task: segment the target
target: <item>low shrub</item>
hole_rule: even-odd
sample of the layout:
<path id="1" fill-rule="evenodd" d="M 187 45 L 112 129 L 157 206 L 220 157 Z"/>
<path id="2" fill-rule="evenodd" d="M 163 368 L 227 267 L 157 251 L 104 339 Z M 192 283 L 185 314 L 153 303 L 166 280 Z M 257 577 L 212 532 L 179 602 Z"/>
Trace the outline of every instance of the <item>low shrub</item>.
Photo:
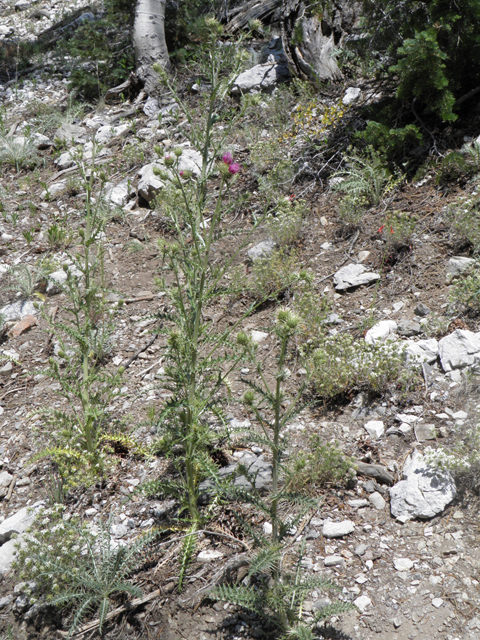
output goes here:
<path id="1" fill-rule="evenodd" d="M 370 345 L 361 340 L 355 341 L 351 335 L 337 334 L 325 338 L 321 346 L 315 350 L 309 360 L 309 364 L 312 369 L 312 390 L 325 400 L 347 393 L 362 390 L 374 392 L 382 392 L 391 384 L 406 385 L 412 375 L 410 371 L 404 368 L 403 354 L 400 348 L 394 343 L 389 342 L 379 345 Z"/>
<path id="2" fill-rule="evenodd" d="M 98 615 L 100 635 L 113 597 L 118 594 L 141 596 L 141 590 L 127 578 L 138 565 L 142 548 L 153 540 L 154 534 L 146 534 L 128 547 L 115 541 L 111 532 L 111 521 L 88 527 L 82 524 L 75 518 L 68 519 L 63 515 L 64 509 L 60 504 L 40 513 L 18 547 L 14 568 L 18 579 L 36 585 L 28 595 L 32 604 L 39 600 L 67 611 L 71 619 L 69 638 L 85 616 L 95 611 Z"/>
<path id="3" fill-rule="evenodd" d="M 294 459 L 290 473 L 291 477 L 288 487 L 295 492 L 307 493 L 309 494 L 329 486 L 345 485 L 352 478 L 354 467 L 353 460 L 344 455 L 337 444 L 323 442 L 321 437 L 316 434 L 311 437 L 307 453 L 303 451 Z"/>
<path id="4" fill-rule="evenodd" d="M 251 277 L 246 284 L 247 289 L 251 295 L 260 300 L 264 300 L 268 299 L 273 300 L 283 297 L 287 297 L 293 293 L 294 286 L 302 280 L 306 279 L 308 275 L 306 271 L 299 271 L 299 258 L 296 252 L 288 254 L 283 248 L 275 251 L 268 257 L 255 260 L 252 267 Z"/>
<path id="5" fill-rule="evenodd" d="M 468 271 L 465 275 L 456 281 L 450 297 L 453 304 L 461 305 L 469 310 L 476 311 L 480 311 L 480 262 L 477 261 Z"/>
<path id="6" fill-rule="evenodd" d="M 269 236 L 274 240 L 277 246 L 282 247 L 291 245 L 297 241 L 300 236 L 307 209 L 306 205 L 304 201 L 293 201 L 289 198 L 283 198 L 277 203 L 275 215 L 269 215 L 266 221 L 266 225 Z"/>

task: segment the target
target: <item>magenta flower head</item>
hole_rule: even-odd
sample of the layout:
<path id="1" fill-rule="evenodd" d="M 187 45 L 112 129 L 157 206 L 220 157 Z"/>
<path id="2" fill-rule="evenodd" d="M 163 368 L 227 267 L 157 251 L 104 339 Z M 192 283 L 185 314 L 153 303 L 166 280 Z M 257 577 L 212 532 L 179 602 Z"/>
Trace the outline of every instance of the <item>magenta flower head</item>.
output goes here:
<path id="1" fill-rule="evenodd" d="M 185 173 L 183 170 L 179 172 L 180 177 L 184 177 Z"/>
<path id="2" fill-rule="evenodd" d="M 230 164 L 228 171 L 232 174 L 234 175 L 240 172 L 241 168 L 239 164 L 237 163 L 232 163 L 234 164 Z"/>
<path id="3" fill-rule="evenodd" d="M 175 162 L 174 158 L 172 156 L 168 155 L 166 155 L 164 159 L 165 164 L 167 167 L 172 166 Z"/>
<path id="4" fill-rule="evenodd" d="M 230 165 L 233 161 L 233 157 L 231 153 L 229 152 L 228 152 L 223 155 L 222 159 L 224 163 Z"/>

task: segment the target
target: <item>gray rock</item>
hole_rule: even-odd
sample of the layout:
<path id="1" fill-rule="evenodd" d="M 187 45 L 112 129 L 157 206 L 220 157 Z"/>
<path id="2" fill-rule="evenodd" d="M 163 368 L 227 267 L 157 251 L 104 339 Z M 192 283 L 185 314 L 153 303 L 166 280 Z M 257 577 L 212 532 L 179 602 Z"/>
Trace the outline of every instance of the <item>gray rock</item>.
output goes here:
<path id="1" fill-rule="evenodd" d="M 420 364 L 424 362 L 431 364 L 437 360 L 439 348 L 438 341 L 432 338 L 430 339 L 418 341 L 408 340 L 402 343 L 405 347 L 404 356 L 406 360 L 407 364 Z"/>
<path id="2" fill-rule="evenodd" d="M 335 538 L 342 537 L 349 534 L 353 532 L 355 528 L 355 524 L 351 521 L 347 520 L 340 522 L 333 522 L 328 520 L 324 523 L 322 532 L 324 537 L 329 538 Z"/>
<path id="3" fill-rule="evenodd" d="M 114 137 L 121 134 L 130 129 L 130 124 L 122 124 L 117 126 L 108 125 L 100 126 L 97 130 L 95 134 L 95 140 L 97 143 L 104 144 L 106 143 Z"/>
<path id="4" fill-rule="evenodd" d="M 63 153 L 55 161 L 55 165 L 56 163 L 58 170 L 63 170 L 75 166 L 76 162 L 75 160 L 76 152 L 74 148 Z M 50 186 L 48 190 L 50 193 Z"/>
<path id="5" fill-rule="evenodd" d="M 144 166 L 139 172 L 138 195 L 148 202 L 152 201 L 156 196 L 165 186 L 165 182 L 155 175 L 153 169 L 156 167 L 166 170 L 164 166 L 155 162 Z"/>
<path id="6" fill-rule="evenodd" d="M 16 598 L 14 605 L 15 610 L 19 613 L 23 613 L 29 609 L 30 607 L 30 600 L 28 596 L 24 595 L 21 595 Z"/>
<path id="7" fill-rule="evenodd" d="M 67 142 L 71 142 L 72 140 L 76 143 L 81 143 L 86 142 L 87 130 L 83 127 L 74 124 L 64 123 L 57 129 L 55 133 L 55 137 L 62 141 Z"/>
<path id="8" fill-rule="evenodd" d="M 447 284 L 453 280 L 469 269 L 475 262 L 475 260 L 470 258 L 464 257 L 451 257 L 447 264 L 446 274 L 446 278 Z"/>
<path id="9" fill-rule="evenodd" d="M 417 335 L 421 332 L 421 328 L 420 324 L 414 321 L 408 320 L 403 320 L 398 323 L 397 330 L 397 334 L 407 337 L 411 337 Z"/>
<path id="10" fill-rule="evenodd" d="M 175 102 L 163 107 L 160 109 L 160 113 L 162 116 L 171 115 L 177 113 L 179 110 L 179 105 Z"/>
<path id="11" fill-rule="evenodd" d="M 313 609 L 319 611 L 332 604 L 332 600 L 327 597 L 323 597 L 325 598 L 320 598 L 313 603 Z"/>
<path id="12" fill-rule="evenodd" d="M 143 110 L 146 115 L 151 118 L 157 117 L 160 111 L 158 100 L 150 96 L 145 103 Z"/>
<path id="13" fill-rule="evenodd" d="M 4 376 L 7 375 L 11 374 L 13 370 L 13 365 L 10 361 L 8 362 L 0 368 L 0 375 Z"/>
<path id="14" fill-rule="evenodd" d="M 474 333 L 467 330 L 457 329 L 452 333 L 439 341 L 439 355 L 442 366 L 445 372 L 472 366 L 480 364 L 480 333 Z"/>
<path id="15" fill-rule="evenodd" d="M 238 461 L 220 469 L 219 474 L 220 478 L 225 478 L 234 474 L 237 474 L 234 480 L 234 485 L 239 488 L 246 489 L 251 489 L 253 482 L 258 490 L 265 490 L 270 486 L 272 479 L 272 465 L 265 460 L 263 455 L 258 456 L 247 451 L 238 459 Z M 200 484 L 200 491 L 207 493 L 214 485 L 209 479 Z M 241 472 L 244 470 L 246 474 Z"/>
<path id="16" fill-rule="evenodd" d="M 39 133 L 33 133 L 30 138 L 23 136 L 17 136 L 13 139 L 15 144 L 16 144 L 20 147 L 27 147 L 32 144 L 38 149 L 45 149 L 50 147 L 53 143 L 49 139 L 49 138 Z"/>
<path id="17" fill-rule="evenodd" d="M 48 189 L 43 190 L 40 197 L 43 199 L 50 198 L 52 199 L 65 192 L 67 187 L 66 180 L 61 180 L 63 181 L 58 181 L 49 186 Z"/>
<path id="18" fill-rule="evenodd" d="M 11 595 L 0 598 L 0 609 L 2 609 L 9 605 L 13 600 L 13 596 L 9 596 Z"/>
<path id="19" fill-rule="evenodd" d="M 411 559 L 407 558 L 394 558 L 393 561 L 394 566 L 397 571 L 408 571 L 412 569 L 414 565 L 413 561 Z"/>
<path id="20" fill-rule="evenodd" d="M 31 1 L 29 0 L 18 0 L 15 4 L 15 10 L 20 11 L 22 11 L 26 9 L 31 6 Z"/>
<path id="21" fill-rule="evenodd" d="M 127 178 L 116 184 L 110 183 L 106 183 L 105 188 L 105 199 L 121 207 L 125 206 L 130 199 L 135 196 L 135 191 L 130 180 Z"/>
<path id="22" fill-rule="evenodd" d="M 0 543 L 2 547 L 11 539 L 14 534 L 23 534 L 31 524 L 39 511 L 43 506 L 45 502 L 41 501 L 34 504 L 33 507 L 25 507 L 21 509 L 13 515 L 9 517 L 0 524 Z"/>
<path id="23" fill-rule="evenodd" d="M 371 283 L 380 279 L 380 275 L 373 272 L 369 272 L 367 268 L 362 264 L 350 264 L 340 269 L 334 276 L 334 283 L 337 291 L 344 290 L 349 288 Z"/>
<path id="24" fill-rule="evenodd" d="M 37 310 L 32 301 L 28 300 L 21 300 L 7 305 L 0 309 L 0 315 L 4 322 L 11 321 L 17 321 L 22 320 L 25 316 L 30 315 L 37 315 Z"/>
<path id="25" fill-rule="evenodd" d="M 345 565 L 345 561 L 343 557 L 341 556 L 335 555 L 331 555 L 333 556 L 326 556 L 324 560 L 324 563 L 325 567 L 340 566 L 344 567 Z"/>
<path id="26" fill-rule="evenodd" d="M 276 37 L 271 40 L 263 49 L 260 55 L 259 63 L 264 64 L 272 61 L 272 59 L 278 63 L 287 64 L 288 60 L 286 56 L 284 51 L 281 37 Z"/>
<path id="27" fill-rule="evenodd" d="M 8 487 L 10 484 L 13 478 L 13 476 L 6 471 L 2 471 L 1 473 L 0 471 L 0 488 Z"/>
<path id="28" fill-rule="evenodd" d="M 10 569 L 13 562 L 15 558 L 16 552 L 16 548 L 17 540 L 13 539 L 5 543 L 0 546 L 0 577 L 3 577 Z"/>
<path id="29" fill-rule="evenodd" d="M 414 430 L 415 436 L 418 442 L 422 442 L 436 439 L 436 428 L 434 424 L 419 423 L 415 425 Z"/>
<path id="30" fill-rule="evenodd" d="M 275 248 L 275 242 L 271 239 L 267 239 L 250 248 L 247 253 L 249 259 L 253 261 L 254 260 L 269 257 L 273 252 Z"/>
<path id="31" fill-rule="evenodd" d="M 240 74 L 235 80 L 231 90 L 232 94 L 258 93 L 260 92 L 271 93 L 275 88 L 279 84 L 288 80 L 290 76 L 287 64 L 273 62 L 257 65 L 250 69 Z"/>
<path id="32" fill-rule="evenodd" d="M 428 316 L 431 312 L 431 310 L 424 304 L 420 302 L 415 308 L 414 312 L 417 316 L 424 317 Z"/>
<path id="33" fill-rule="evenodd" d="M 456 497 L 456 488 L 454 480 L 449 472 L 432 467 L 427 464 L 419 451 L 415 450 L 405 461 L 403 472 L 404 479 L 399 482 L 389 489 L 391 502 L 391 512 L 394 517 L 403 522 L 413 518 L 422 518 L 429 519 L 442 512 L 445 507 Z"/>
<path id="34" fill-rule="evenodd" d="M 126 536 L 130 533 L 130 529 L 126 524 L 122 523 L 120 524 L 112 525 L 111 530 L 113 537 L 116 539 L 122 538 Z"/>
<path id="35" fill-rule="evenodd" d="M 13 479 L 13 476 L 6 471 L 2 471 L 4 472 L 0 472 L 0 498 L 1 498 L 5 497 L 7 493 L 11 483 Z"/>
<path id="36" fill-rule="evenodd" d="M 223 553 L 217 550 L 213 549 L 205 549 L 199 553 L 197 557 L 197 561 L 201 563 L 208 563 L 219 560 L 224 557 Z"/>
<path id="37" fill-rule="evenodd" d="M 376 510 L 383 510 L 386 506 L 386 502 L 382 495 L 377 491 L 375 491 L 369 495 L 369 500 Z"/>
<path id="38" fill-rule="evenodd" d="M 61 293 L 63 289 L 63 286 L 67 280 L 68 274 L 64 269 L 60 269 L 49 274 L 48 279 L 46 291 L 48 295 L 53 295 Z M 78 279 L 82 276 L 82 272 L 73 265 L 69 265 L 68 268 L 68 272 Z"/>

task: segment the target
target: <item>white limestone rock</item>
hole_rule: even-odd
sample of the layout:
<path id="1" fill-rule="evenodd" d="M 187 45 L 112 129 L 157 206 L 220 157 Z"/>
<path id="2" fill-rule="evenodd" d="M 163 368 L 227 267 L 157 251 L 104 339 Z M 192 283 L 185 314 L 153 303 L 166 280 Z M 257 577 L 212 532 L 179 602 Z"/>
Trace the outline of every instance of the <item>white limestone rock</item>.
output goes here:
<path id="1" fill-rule="evenodd" d="M 439 350 L 439 344 L 437 340 L 433 338 L 429 339 L 421 340 L 420 341 L 408 340 L 402 343 L 405 347 L 404 355 L 407 365 L 414 364 L 420 364 L 425 362 L 432 365 L 437 359 Z"/>
<path id="2" fill-rule="evenodd" d="M 374 272 L 370 272 L 363 264 L 353 264 L 353 263 L 344 267 L 335 273 L 334 278 L 335 289 L 338 291 L 344 290 L 349 288 L 371 283 L 380 279 L 380 275 Z"/>
<path id="3" fill-rule="evenodd" d="M 248 258 L 253 261 L 257 259 L 265 258 L 270 256 L 273 252 L 275 248 L 275 242 L 271 239 L 267 239 L 250 248 L 247 252 Z"/>
<path id="4" fill-rule="evenodd" d="M 37 315 L 37 310 L 31 300 L 20 300 L 5 306 L 0 309 L 0 315 L 4 322 L 11 321 L 17 321 L 22 320 L 25 316 L 30 315 Z"/>
<path id="5" fill-rule="evenodd" d="M 327 538 L 337 538 L 342 537 L 351 533 L 355 530 L 355 525 L 351 520 L 347 520 L 340 522 L 333 522 L 328 520 L 323 523 L 323 536 Z"/>
<path id="6" fill-rule="evenodd" d="M 445 372 L 449 372 L 455 369 L 461 369 L 467 367 L 476 366 L 480 365 L 480 333 L 474 333 L 470 331 L 461 329 L 457 329 L 452 333 L 439 341 L 439 355 L 442 366 Z"/>
<path id="7" fill-rule="evenodd" d="M 371 420 L 364 425 L 365 429 L 371 438 L 377 439 L 381 437 L 385 431 L 385 427 L 383 421 Z"/>
<path id="8" fill-rule="evenodd" d="M 279 83 L 287 81 L 290 75 L 287 65 L 273 61 L 265 64 L 260 64 L 240 74 L 236 79 L 232 87 L 231 92 L 238 95 L 249 93 L 260 93 L 258 92 L 271 93 Z"/>
<path id="9" fill-rule="evenodd" d="M 442 512 L 445 507 L 456 497 L 456 488 L 454 480 L 449 472 L 428 465 L 419 451 L 415 450 L 405 461 L 403 472 L 404 479 L 397 483 L 389 489 L 391 502 L 391 512 L 393 516 L 402 522 L 415 518 L 429 519 Z"/>
<path id="10" fill-rule="evenodd" d="M 344 105 L 350 105 L 359 100 L 362 94 L 361 89 L 357 87 L 348 87 L 342 100 Z"/>
<path id="11" fill-rule="evenodd" d="M 365 343 L 372 345 L 378 342 L 382 342 L 390 335 L 396 333 L 397 327 L 397 323 L 392 320 L 383 320 L 374 325 L 371 329 L 368 330 L 365 336 Z"/>

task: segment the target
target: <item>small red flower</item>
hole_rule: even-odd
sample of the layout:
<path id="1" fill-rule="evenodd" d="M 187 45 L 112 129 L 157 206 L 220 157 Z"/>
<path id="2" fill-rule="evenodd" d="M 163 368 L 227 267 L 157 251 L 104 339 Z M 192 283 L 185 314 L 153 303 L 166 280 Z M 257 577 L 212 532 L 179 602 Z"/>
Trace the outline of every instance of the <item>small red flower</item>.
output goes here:
<path id="1" fill-rule="evenodd" d="M 382 233 L 384 228 L 385 228 L 385 225 L 382 225 L 377 231 L 377 233 Z"/>
<path id="2" fill-rule="evenodd" d="M 393 234 L 394 232 L 393 227 L 390 227 L 390 233 Z"/>

